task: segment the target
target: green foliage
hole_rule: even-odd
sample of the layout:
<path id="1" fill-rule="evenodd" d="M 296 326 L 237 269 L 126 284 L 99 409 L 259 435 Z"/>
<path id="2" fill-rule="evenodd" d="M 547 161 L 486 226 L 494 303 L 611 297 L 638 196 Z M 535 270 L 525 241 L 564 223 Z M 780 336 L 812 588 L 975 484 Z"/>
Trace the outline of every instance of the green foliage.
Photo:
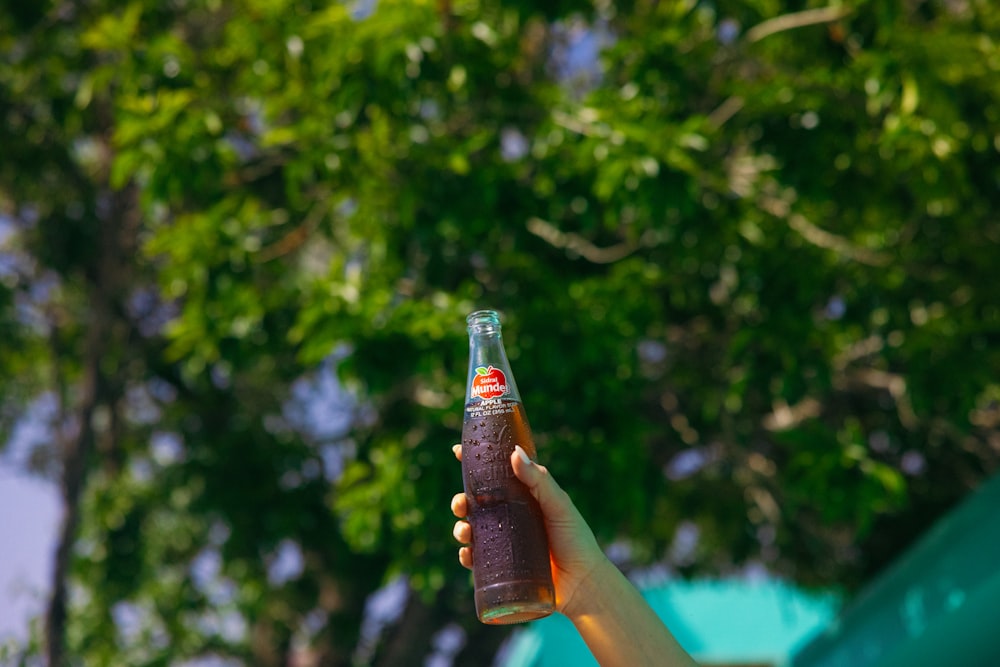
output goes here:
<path id="1" fill-rule="evenodd" d="M 544 459 L 603 538 L 631 544 L 637 565 L 663 561 L 685 574 L 729 572 L 754 560 L 805 583 L 855 585 L 897 554 L 925 518 L 941 512 L 997 466 L 999 297 L 993 266 L 999 241 L 1000 13 L 990 2 L 859 2 L 843 6 L 767 1 L 581 3 L 380 1 L 369 16 L 348 3 L 250 0 L 11 6 L 0 11 L 0 212 L 16 232 L 0 251 L 31 261 L 0 276 L 0 436 L 39 391 L 54 391 L 65 419 L 85 413 L 88 377 L 98 376 L 93 437 L 71 572 L 69 651 L 80 664 L 160 665 L 214 652 L 256 664 L 284 664 L 294 641 L 311 644 L 325 664 L 351 664 L 367 595 L 400 573 L 444 621 L 458 618 L 474 639 L 466 575 L 455 563 L 447 501 L 461 480 L 448 446 L 459 437 L 467 360 L 464 315 L 481 306 L 501 309 L 513 368 Z M 335 372 L 343 393 L 343 426 L 317 429 L 291 416 L 297 388 Z M 268 576 L 276 554 L 291 541 L 301 553 L 302 571 L 283 582 Z M 680 557 L 669 548 L 682 521 L 699 528 L 697 552 Z M 607 47 L 581 70 L 569 45 L 579 33 Z M 135 411 L 142 395 L 153 413 Z"/>

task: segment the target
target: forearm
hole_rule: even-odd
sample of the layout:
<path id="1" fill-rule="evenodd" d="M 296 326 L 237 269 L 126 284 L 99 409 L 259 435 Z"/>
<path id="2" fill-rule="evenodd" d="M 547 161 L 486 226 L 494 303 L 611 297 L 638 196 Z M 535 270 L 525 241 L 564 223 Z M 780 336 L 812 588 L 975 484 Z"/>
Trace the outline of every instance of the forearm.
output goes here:
<path id="1" fill-rule="evenodd" d="M 605 558 L 573 595 L 573 599 L 564 612 L 572 621 L 594 656 L 602 667 L 691 667 L 695 664 L 634 586 L 628 580 L 610 561 Z"/>

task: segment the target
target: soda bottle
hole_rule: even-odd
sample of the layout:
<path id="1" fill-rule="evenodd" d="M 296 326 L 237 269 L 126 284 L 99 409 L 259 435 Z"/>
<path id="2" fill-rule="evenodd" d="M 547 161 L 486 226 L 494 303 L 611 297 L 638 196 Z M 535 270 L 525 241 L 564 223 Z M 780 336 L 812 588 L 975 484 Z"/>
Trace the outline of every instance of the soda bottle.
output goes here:
<path id="1" fill-rule="evenodd" d="M 462 467 L 464 488 L 468 505 L 468 519 L 472 528 L 473 572 L 477 615 L 484 624 L 518 623 L 546 616 L 555 610 L 555 600 L 546 530 L 540 507 L 526 486 L 515 477 L 509 460 L 516 444 L 520 445 L 531 458 L 535 458 L 535 446 L 503 345 L 499 315 L 491 309 L 470 313 L 467 319 L 470 342 L 470 358 L 462 441 Z"/>

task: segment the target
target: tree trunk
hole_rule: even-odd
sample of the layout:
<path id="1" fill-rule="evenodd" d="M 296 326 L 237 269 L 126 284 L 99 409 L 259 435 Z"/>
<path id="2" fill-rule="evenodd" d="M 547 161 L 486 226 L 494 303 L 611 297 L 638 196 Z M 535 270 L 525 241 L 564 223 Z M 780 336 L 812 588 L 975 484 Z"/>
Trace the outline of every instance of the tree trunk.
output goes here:
<path id="1" fill-rule="evenodd" d="M 511 634 L 512 628 L 508 626 L 491 626 L 477 623 L 467 628 L 466 643 L 460 652 L 456 655 L 453 663 L 453 667 L 483 667 L 494 664 L 494 660 L 502 644 Z"/>
<path id="2" fill-rule="evenodd" d="M 429 606 L 420 596 L 410 591 L 403 613 L 397 623 L 388 630 L 386 639 L 383 643 L 383 650 L 379 651 L 373 663 L 374 667 L 398 667 L 403 665 L 417 663 L 421 664 L 430 651 L 430 640 L 433 635 L 442 625 L 440 617 L 443 610 L 438 602 L 440 595 Z"/>
<path id="3" fill-rule="evenodd" d="M 71 436 L 60 432 L 62 463 L 61 488 L 63 515 L 55 555 L 50 598 L 45 616 L 45 653 L 49 667 L 62 667 L 68 663 L 65 643 L 67 616 L 67 581 L 80 514 L 80 498 L 85 488 L 91 455 L 97 440 L 97 422 L 95 415 L 99 407 L 116 411 L 121 382 L 110 382 L 105 364 L 109 353 L 127 327 L 118 326 L 126 309 L 122 306 L 125 277 L 130 271 L 138 211 L 134 187 L 127 187 L 117 192 L 104 191 L 110 202 L 108 210 L 95 221 L 99 236 L 96 256 L 84 264 L 84 274 L 89 283 L 88 294 L 89 316 L 83 356 L 83 375 L 78 387 L 76 412 L 77 430 Z M 53 359 L 58 385 L 65 380 L 58 369 L 60 359 Z M 118 443 L 112 441 L 107 443 L 111 456 Z M 116 423 L 117 415 L 109 414 L 108 426 Z M 56 395 L 67 396 L 74 392 L 58 391 Z M 117 434 L 113 429 L 108 435 L 112 438 Z"/>
<path id="4" fill-rule="evenodd" d="M 79 516 L 79 501 L 86 479 L 87 462 L 95 440 L 93 417 L 101 395 L 101 375 L 100 364 L 106 351 L 109 310 L 105 296 L 98 287 L 91 290 L 92 317 L 87 338 L 84 376 L 80 388 L 80 404 L 77 411 L 78 429 L 75 435 L 63 440 L 61 490 L 63 505 L 63 516 L 56 551 L 52 581 L 52 591 L 46 615 L 46 631 L 45 635 L 47 660 L 50 667 L 62 667 L 65 663 L 65 628 L 67 616 L 66 583 Z"/>

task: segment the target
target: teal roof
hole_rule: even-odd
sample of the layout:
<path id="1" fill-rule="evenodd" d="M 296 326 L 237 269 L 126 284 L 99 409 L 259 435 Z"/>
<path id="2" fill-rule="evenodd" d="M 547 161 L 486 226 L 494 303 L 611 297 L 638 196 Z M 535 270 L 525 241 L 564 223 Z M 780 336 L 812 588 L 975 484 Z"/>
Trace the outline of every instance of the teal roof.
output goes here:
<path id="1" fill-rule="evenodd" d="M 643 594 L 685 649 L 701 664 L 785 664 L 792 652 L 833 619 L 838 606 L 837 598 L 829 594 L 810 594 L 778 580 L 753 581 L 735 579 L 719 580 L 673 581 L 661 586 L 645 590 Z M 513 638 L 502 667 L 588 667 L 597 665 L 570 621 L 561 615 L 554 615 L 528 625 L 518 631 Z"/>

